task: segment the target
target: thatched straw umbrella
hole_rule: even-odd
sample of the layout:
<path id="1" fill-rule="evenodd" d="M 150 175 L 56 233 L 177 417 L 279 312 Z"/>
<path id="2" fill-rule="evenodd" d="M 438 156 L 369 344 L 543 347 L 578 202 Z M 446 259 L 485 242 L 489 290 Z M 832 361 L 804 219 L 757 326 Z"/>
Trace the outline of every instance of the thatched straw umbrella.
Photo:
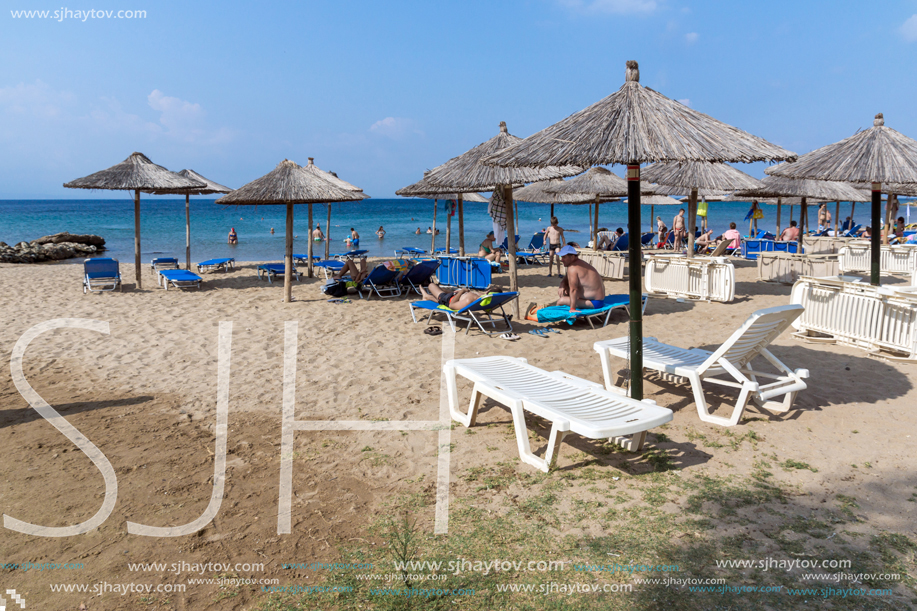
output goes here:
<path id="1" fill-rule="evenodd" d="M 800 254 L 802 250 L 803 237 L 808 228 L 808 219 L 807 206 L 809 198 L 825 201 L 865 201 L 863 193 L 847 183 L 830 181 L 802 180 L 770 175 L 761 180 L 764 186 L 757 189 L 741 190 L 736 192 L 736 196 L 753 197 L 801 197 L 801 203 L 798 244 Z"/>
<path id="2" fill-rule="evenodd" d="M 900 183 L 904 185 L 917 185 L 917 142 L 884 125 L 884 116 L 880 113 L 875 116 L 873 126 L 839 142 L 820 148 L 799 157 L 796 162 L 769 169 L 774 175 L 800 179 L 826 180 L 859 183 L 871 183 L 872 228 L 871 249 L 871 283 L 877 286 L 880 282 L 880 235 L 887 232 L 877 230 L 882 226 L 881 213 L 882 183 Z"/>
<path id="3" fill-rule="evenodd" d="M 203 182 L 182 176 L 154 163 L 142 153 L 134 152 L 124 161 L 107 169 L 64 184 L 65 188 L 120 190 L 134 191 L 135 249 L 135 272 L 137 288 L 142 288 L 140 250 L 140 192 L 152 192 L 160 190 L 170 190 L 188 188 L 202 188 L 207 187 Z"/>
<path id="4" fill-rule="evenodd" d="M 314 163 L 314 158 L 309 156 L 307 165 L 301 167 L 305 170 L 325 180 L 338 188 L 349 191 L 353 191 L 361 195 L 359 200 L 371 198 L 364 194 L 362 190 L 348 182 L 341 179 L 333 172 L 327 172 L 317 167 Z M 313 277 L 313 264 L 312 260 L 313 252 L 313 244 L 312 235 L 313 225 L 312 206 L 311 203 L 308 207 L 309 239 L 307 248 L 308 266 L 308 273 L 309 277 Z M 330 249 L 330 239 L 331 203 L 326 201 L 327 211 L 327 218 L 325 236 L 325 259 L 329 259 Z"/>
<path id="5" fill-rule="evenodd" d="M 507 241 L 511 291 L 518 291 L 518 284 L 515 253 L 516 249 L 512 191 L 514 186 L 520 186 L 526 183 L 579 174 L 584 168 L 571 166 L 557 167 L 547 164 L 540 169 L 522 168 L 506 168 L 484 165 L 481 160 L 514 144 L 521 143 L 522 139 L 509 134 L 505 122 L 500 121 L 500 131 L 496 136 L 435 168 L 424 179 L 431 184 L 440 187 L 444 187 L 449 191 L 502 191 L 504 204 L 507 208 Z M 513 300 L 514 315 L 519 316 L 519 307 L 518 300 Z"/>
<path id="6" fill-rule="evenodd" d="M 689 190 L 687 233 L 688 237 L 687 258 L 692 258 L 694 253 L 694 229 L 696 222 L 698 194 L 700 190 L 731 191 L 738 189 L 750 189 L 762 186 L 760 181 L 745 173 L 725 163 L 686 162 L 682 163 L 658 163 L 648 166 L 643 172 L 643 179 L 665 187 L 680 188 Z"/>
<path id="7" fill-rule="evenodd" d="M 486 203 L 488 200 L 474 191 L 462 192 L 451 191 L 446 188 L 433 185 L 426 181 L 426 177 L 430 174 L 430 170 L 424 172 L 424 179 L 413 184 L 396 191 L 396 195 L 407 197 L 417 197 L 434 200 L 431 245 L 431 255 L 435 249 L 436 224 L 438 200 L 453 200 L 457 202 L 457 210 L 459 226 L 459 256 L 465 256 L 464 235 L 463 208 L 463 201 L 470 201 L 478 203 Z M 446 245 L 446 253 L 449 253 L 451 246 L 451 214 L 447 218 Z"/>
<path id="8" fill-rule="evenodd" d="M 795 154 L 755 136 L 716 120 L 640 85 L 637 61 L 627 61 L 626 83 L 615 93 L 526 139 L 522 142 L 488 158 L 487 163 L 505 167 L 584 166 L 622 164 L 628 165 L 629 199 L 629 226 L 634 233 L 640 229 L 640 164 L 664 161 L 748 162 L 767 160 L 795 159 Z M 642 321 L 641 306 L 642 282 L 640 266 L 641 248 L 639 240 L 630 240 L 629 246 L 632 269 L 630 275 L 630 336 L 631 396 L 638 399 L 643 397 L 642 370 Z"/>
<path id="9" fill-rule="evenodd" d="M 284 302 L 292 302 L 292 292 L 293 204 L 325 203 L 363 200 L 362 193 L 353 190 L 343 189 L 329 182 L 319 175 L 300 166 L 289 160 L 284 160 L 270 173 L 249 183 L 216 201 L 216 203 L 228 205 L 286 205 L 286 228 L 284 288 Z M 310 233 L 308 240 L 311 245 L 312 239 Z"/>
<path id="10" fill-rule="evenodd" d="M 587 195 L 594 199 L 595 207 L 595 213 L 592 238 L 594 247 L 598 244 L 597 240 L 599 209 L 599 204 L 602 198 L 620 198 L 628 195 L 628 187 L 627 182 L 605 168 L 601 167 L 593 167 L 583 174 L 575 178 L 546 187 L 545 191 L 562 194 L 572 194 Z M 641 189 L 643 193 L 650 194 L 655 193 L 651 186 L 647 185 Z M 637 233 L 639 237 L 639 226 Z"/>
<path id="11" fill-rule="evenodd" d="M 187 189 L 161 190 L 153 191 L 156 195 L 179 194 L 184 194 L 186 201 L 186 268 L 191 271 L 190 238 L 190 195 L 205 195 L 221 193 L 222 194 L 230 193 L 232 189 L 216 183 L 189 169 L 185 169 L 178 172 L 181 176 L 204 183 L 205 187 L 201 188 L 195 187 Z"/>

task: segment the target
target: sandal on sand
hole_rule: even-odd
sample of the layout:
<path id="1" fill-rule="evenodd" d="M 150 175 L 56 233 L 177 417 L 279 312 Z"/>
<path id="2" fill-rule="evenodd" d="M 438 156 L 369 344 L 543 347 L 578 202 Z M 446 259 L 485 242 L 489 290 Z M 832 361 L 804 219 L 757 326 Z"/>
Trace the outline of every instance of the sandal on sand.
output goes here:
<path id="1" fill-rule="evenodd" d="M 553 328 L 548 327 L 543 329 L 543 333 L 547 334 L 548 333 L 561 333 L 560 330 Z"/>
<path id="2" fill-rule="evenodd" d="M 546 335 L 543 329 L 535 329 L 529 331 L 529 334 L 541 337 L 546 337 Z"/>
<path id="3" fill-rule="evenodd" d="M 439 335 L 443 332 L 441 327 L 428 327 L 424 329 L 424 333 L 428 335 L 433 336 Z"/>
<path id="4" fill-rule="evenodd" d="M 506 340 L 511 340 L 511 341 L 520 339 L 520 336 L 509 332 L 507 332 L 500 335 L 499 338 Z"/>

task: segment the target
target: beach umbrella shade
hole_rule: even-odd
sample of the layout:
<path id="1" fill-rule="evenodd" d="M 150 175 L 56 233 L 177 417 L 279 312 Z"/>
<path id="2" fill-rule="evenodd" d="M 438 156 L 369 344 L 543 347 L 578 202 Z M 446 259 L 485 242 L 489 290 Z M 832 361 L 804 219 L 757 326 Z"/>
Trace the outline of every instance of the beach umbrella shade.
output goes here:
<path id="1" fill-rule="evenodd" d="M 135 273 L 137 288 L 142 288 L 140 252 L 140 192 L 154 192 L 160 190 L 170 190 L 186 188 L 205 188 L 206 184 L 200 181 L 182 176 L 154 163 L 142 153 L 134 152 L 126 160 L 107 169 L 64 184 L 66 188 L 117 190 L 134 191 L 135 251 Z"/>
<path id="2" fill-rule="evenodd" d="M 190 195 L 226 194 L 233 190 L 208 179 L 193 170 L 185 169 L 177 173 L 182 176 L 205 184 L 205 188 L 193 187 L 186 189 L 162 190 L 157 190 L 152 193 L 157 195 L 178 194 L 184 194 L 186 202 L 185 213 L 186 211 L 186 268 L 191 271 L 190 240 Z"/>
<path id="3" fill-rule="evenodd" d="M 508 148 L 487 158 L 484 162 L 502 167 L 591 166 L 597 165 L 624 164 L 628 165 L 629 225 L 635 233 L 640 229 L 640 164 L 673 161 L 742 162 L 795 159 L 794 153 L 712 118 L 640 85 L 638 63 L 628 60 L 624 85 L 617 92 Z M 642 400 L 642 315 L 640 306 L 642 290 L 640 240 L 630 240 L 630 338 L 631 396 Z"/>
<path id="4" fill-rule="evenodd" d="M 591 196 L 595 203 L 595 218 L 593 224 L 593 246 L 597 245 L 597 240 L 599 205 L 601 198 L 620 198 L 628 195 L 628 187 L 627 182 L 612 172 L 602 167 L 592 167 L 586 172 L 575 178 L 546 187 L 547 191 L 566 194 L 577 194 Z M 641 189 L 642 193 L 650 194 L 654 193 L 653 187 L 645 185 Z"/>
<path id="5" fill-rule="evenodd" d="M 506 123 L 501 121 L 499 132 L 496 136 L 435 168 L 424 179 L 431 184 L 441 187 L 446 187 L 448 191 L 502 191 L 503 198 L 496 198 L 503 203 L 506 214 L 508 252 L 512 254 L 516 252 L 514 219 L 512 212 L 513 199 L 512 194 L 513 187 L 548 179 L 579 174 L 584 168 L 572 166 L 553 167 L 550 163 L 536 169 L 524 167 L 514 168 L 499 167 L 482 164 L 483 159 L 522 141 L 522 139 L 509 134 Z M 509 256 L 510 291 L 518 291 L 518 282 L 515 256 Z M 514 300 L 512 306 L 517 319 L 519 315 L 519 300 Z"/>
<path id="6" fill-rule="evenodd" d="M 435 249 L 436 224 L 438 199 L 456 201 L 459 226 L 459 256 L 465 256 L 463 212 L 463 201 L 470 201 L 485 204 L 488 200 L 474 191 L 460 192 L 431 184 L 425 180 L 431 171 L 424 172 L 424 179 L 413 184 L 396 191 L 396 195 L 407 197 L 417 197 L 434 200 L 433 218 L 431 242 L 431 255 Z M 451 214 L 447 218 L 446 253 L 448 254 L 451 247 Z"/>
<path id="7" fill-rule="evenodd" d="M 917 185 L 917 142 L 891 128 L 885 126 L 883 113 L 879 113 L 874 118 L 873 127 L 859 132 L 848 138 L 815 150 L 799 157 L 794 163 L 767 169 L 766 173 L 789 178 L 838 181 L 858 183 L 871 183 L 872 232 L 871 243 L 871 284 L 878 285 L 880 281 L 880 233 L 886 233 L 877 229 L 881 226 L 881 196 L 883 184 Z"/>
<path id="8" fill-rule="evenodd" d="M 286 230 L 284 284 L 284 302 L 292 302 L 292 291 L 293 205 L 298 204 L 327 203 L 350 201 L 359 201 L 364 198 L 360 192 L 342 188 L 328 181 L 317 173 L 306 169 L 289 160 L 284 160 L 272 171 L 225 196 L 216 200 L 216 203 L 226 205 L 286 205 Z"/>
<path id="9" fill-rule="evenodd" d="M 802 242 L 804 234 L 802 226 L 804 218 L 808 230 L 807 204 L 809 198 L 825 201 L 868 201 L 868 196 L 864 196 L 863 192 L 844 182 L 796 179 L 781 176 L 769 175 L 762 179 L 763 186 L 756 189 L 736 191 L 736 196 L 755 197 L 799 197 L 801 206 L 800 215 L 799 252 L 802 252 Z"/>
<path id="10" fill-rule="evenodd" d="M 360 188 L 350 183 L 339 178 L 336 173 L 322 170 L 315 165 L 313 157 L 309 157 L 306 165 L 302 166 L 304 170 L 329 182 L 340 189 L 357 192 L 361 195 L 360 199 L 370 199 Z M 313 252 L 313 242 L 312 235 L 313 223 L 312 206 L 311 203 L 308 207 L 309 238 L 307 247 L 308 267 L 308 273 L 309 277 L 313 277 L 313 264 L 312 260 Z M 326 202 L 327 210 L 327 216 L 325 238 L 325 249 L 324 258 L 328 260 L 330 253 L 330 240 L 331 202 Z"/>
<path id="11" fill-rule="evenodd" d="M 738 189 L 750 189 L 760 187 L 761 182 L 749 175 L 725 163 L 692 162 L 674 163 L 654 163 L 643 170 L 642 178 L 663 187 L 687 189 L 689 193 L 688 208 L 688 237 L 687 258 L 692 258 L 694 253 L 694 229 L 696 222 L 698 196 L 701 191 L 732 191 Z"/>

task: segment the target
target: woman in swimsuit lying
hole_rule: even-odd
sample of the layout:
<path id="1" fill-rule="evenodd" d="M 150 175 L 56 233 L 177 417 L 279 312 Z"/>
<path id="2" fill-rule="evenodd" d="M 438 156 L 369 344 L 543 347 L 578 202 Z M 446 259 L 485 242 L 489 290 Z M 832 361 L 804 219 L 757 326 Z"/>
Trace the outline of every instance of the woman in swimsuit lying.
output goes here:
<path id="1" fill-rule="evenodd" d="M 426 300 L 434 301 L 453 310 L 459 310 L 481 298 L 481 294 L 466 288 L 462 288 L 455 291 L 445 291 L 434 282 L 432 282 L 425 291 L 421 286 L 421 295 Z"/>

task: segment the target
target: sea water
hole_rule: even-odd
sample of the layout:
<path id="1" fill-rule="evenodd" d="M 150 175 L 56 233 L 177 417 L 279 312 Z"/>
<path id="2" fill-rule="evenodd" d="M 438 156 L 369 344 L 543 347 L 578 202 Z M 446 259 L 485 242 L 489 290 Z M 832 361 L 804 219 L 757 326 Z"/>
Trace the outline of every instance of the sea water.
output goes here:
<path id="1" fill-rule="evenodd" d="M 13 244 L 60 232 L 101 235 L 106 241 L 106 255 L 131 263 L 134 250 L 134 208 L 132 200 L 0 200 L 0 241 Z M 371 199 L 353 203 L 331 204 L 330 253 L 341 253 L 349 249 L 343 241 L 354 227 L 360 235 L 360 248 L 368 250 L 368 256 L 392 256 L 396 250 L 406 246 L 429 250 L 434 237 L 426 233 L 436 214 L 436 248 L 445 247 L 447 212 L 445 202 L 420 199 Z M 192 262 L 219 257 L 233 257 L 239 261 L 279 261 L 283 258 L 285 230 L 285 206 L 228 206 L 214 203 L 214 199 L 192 198 L 190 204 Z M 142 261 L 161 256 L 173 256 L 185 261 L 185 200 L 141 195 L 140 213 Z M 584 247 L 589 240 L 591 205 L 555 205 L 555 213 L 569 240 Z M 744 202 L 709 202 L 709 226 L 718 236 L 734 221 L 745 235 L 749 223 L 743 220 L 751 205 Z M 493 226 L 485 203 L 463 203 L 466 250 L 474 251 Z M 525 247 L 535 233 L 549 224 L 550 206 L 519 202 L 519 223 L 520 247 Z M 618 201 L 600 205 L 599 227 L 627 227 L 627 205 Z M 308 234 L 308 205 L 295 205 L 294 210 L 294 253 L 306 253 Z M 776 206 L 762 206 L 766 217 L 758 222 L 759 229 L 776 230 Z M 327 236 L 327 206 L 316 203 L 313 207 L 313 222 L 318 222 Z M 654 216 L 661 216 L 669 228 L 680 206 L 655 207 Z M 642 206 L 642 232 L 656 229 L 648 206 Z M 453 215 L 451 246 L 458 248 L 458 219 Z M 237 245 L 226 244 L 230 228 L 235 228 L 239 240 Z M 786 227 L 790 218 L 789 206 L 782 207 L 781 224 Z M 810 225 L 817 225 L 817 206 L 809 206 Z M 856 217 L 865 222 L 869 205 L 861 204 Z M 324 257 L 325 243 L 314 243 L 314 253 Z M 841 204 L 841 221 L 850 213 L 850 204 Z M 381 226 L 386 231 L 383 239 L 375 235 Z M 793 218 L 799 219 L 799 206 L 794 207 Z M 828 206 L 833 216 L 834 204 Z"/>

